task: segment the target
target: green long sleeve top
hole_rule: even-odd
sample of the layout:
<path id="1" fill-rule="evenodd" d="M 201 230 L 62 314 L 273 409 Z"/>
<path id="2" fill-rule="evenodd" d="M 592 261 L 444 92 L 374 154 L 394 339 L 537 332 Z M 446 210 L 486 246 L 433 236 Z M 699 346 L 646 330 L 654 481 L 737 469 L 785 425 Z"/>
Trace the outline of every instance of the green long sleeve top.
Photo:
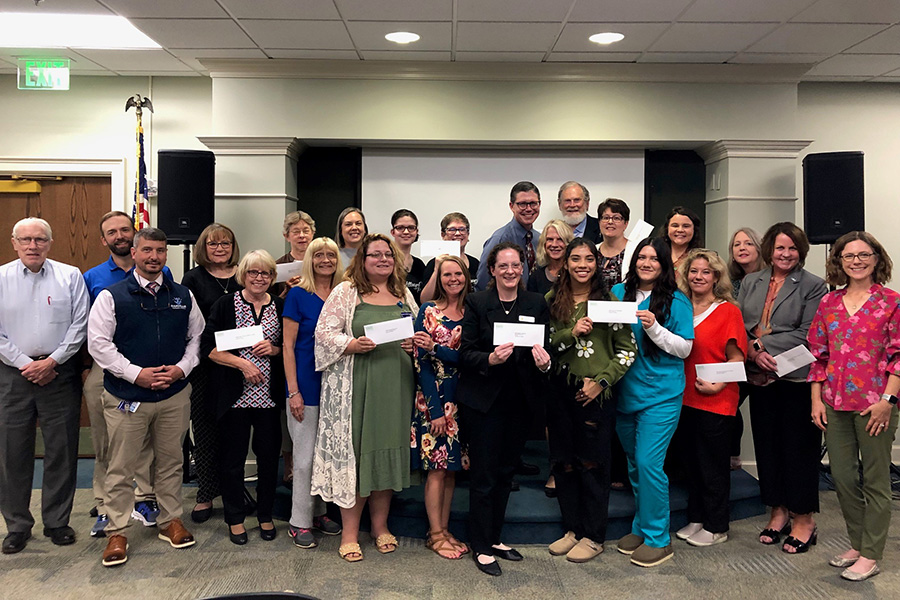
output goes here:
<path id="1" fill-rule="evenodd" d="M 587 336 L 579 337 L 574 336 L 572 330 L 578 320 L 587 315 L 587 302 L 577 303 L 573 316 L 565 323 L 551 319 L 550 324 L 550 347 L 557 372 L 561 371 L 565 365 L 569 379 L 580 380 L 586 377 L 598 381 L 605 379 L 609 385 L 601 395 L 601 399 L 609 397 L 612 387 L 625 373 L 634 361 L 637 349 L 632 329 L 628 325 L 615 323 L 594 323 L 592 330 Z M 555 292 L 551 291 L 546 296 L 549 305 Z M 610 300 L 619 300 L 610 294 Z"/>

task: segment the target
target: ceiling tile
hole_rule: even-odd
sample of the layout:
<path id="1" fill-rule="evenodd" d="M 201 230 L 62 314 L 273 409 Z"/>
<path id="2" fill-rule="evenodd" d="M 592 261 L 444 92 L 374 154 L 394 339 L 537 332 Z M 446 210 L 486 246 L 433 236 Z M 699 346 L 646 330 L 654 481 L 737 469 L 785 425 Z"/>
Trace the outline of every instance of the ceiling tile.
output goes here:
<path id="1" fill-rule="evenodd" d="M 79 50 L 80 54 L 103 67 L 119 72 L 132 71 L 146 72 L 151 71 L 164 71 L 168 72 L 183 71 L 191 71 L 189 67 L 168 53 L 164 50 Z"/>
<path id="2" fill-rule="evenodd" d="M 227 14 L 215 0 L 104 0 L 102 1 L 118 14 L 130 18 L 166 18 L 170 19 L 183 18 L 227 18 Z"/>
<path id="3" fill-rule="evenodd" d="M 205 58 L 230 59 L 262 59 L 267 58 L 266 54 L 262 51 L 258 49 L 178 49 L 170 51 L 178 58 L 194 69 L 205 72 L 209 70 L 199 62 Z"/>
<path id="4" fill-rule="evenodd" d="M 865 53 L 880 54 L 884 53 L 895 54 L 900 54 L 900 24 L 884 30 L 870 38 L 863 41 L 857 45 L 844 51 L 847 53 Z"/>
<path id="5" fill-rule="evenodd" d="M 355 50 L 327 50 L 305 49 L 270 49 L 265 52 L 274 59 L 315 59 L 338 60 L 359 60 L 359 56 Z"/>
<path id="6" fill-rule="evenodd" d="M 742 53 L 728 61 L 729 63 L 740 64 L 815 64 L 829 57 L 829 54 L 789 54 L 767 53 Z"/>
<path id="7" fill-rule="evenodd" d="M 594 0 L 578 0 L 568 19 L 571 22 L 617 22 L 621 21 L 652 22 L 669 22 L 675 19 L 694 0 L 605 0 L 601 2 Z"/>
<path id="8" fill-rule="evenodd" d="M 716 22 L 727 23 L 744 22 L 748 23 L 757 22 L 782 22 L 786 21 L 817 0 L 695 0 L 686 11 L 677 18 L 681 22 Z"/>
<path id="9" fill-rule="evenodd" d="M 4 48 L 0 50 L 0 58 L 8 61 L 14 65 L 17 65 L 17 58 L 36 57 L 44 57 L 67 58 L 70 60 L 70 68 L 72 72 L 99 71 L 106 71 L 104 67 L 93 62 L 86 57 L 82 55 L 77 51 L 69 49 L 12 49 Z"/>
<path id="10" fill-rule="evenodd" d="M 734 56 L 734 52 L 724 52 L 720 53 L 710 52 L 674 52 L 670 53 L 662 52 L 646 52 L 637 61 L 641 63 L 689 63 L 712 64 L 719 64 L 724 63 Z"/>
<path id="11" fill-rule="evenodd" d="M 423 51 L 450 51 L 451 45 L 451 23 L 419 22 L 393 22 L 353 21 L 346 24 L 352 39 L 356 47 L 363 50 L 401 50 L 414 52 Z M 420 35 L 421 39 L 410 44 L 400 45 L 385 39 L 385 34 L 398 31 L 409 31 Z"/>
<path id="12" fill-rule="evenodd" d="M 136 27 L 165 48 L 252 48 L 256 46 L 240 28 L 235 22 L 229 19 L 132 19 L 131 21 Z"/>
<path id="13" fill-rule="evenodd" d="M 353 45 L 344 23 L 337 21 L 246 20 L 241 22 L 255 42 L 262 48 L 324 49 L 353 50 Z"/>
<path id="14" fill-rule="evenodd" d="M 757 43 L 746 49 L 752 52 L 797 53 L 820 53 L 835 54 L 881 31 L 884 26 L 876 25 L 848 24 L 844 25 L 834 24 L 810 24 L 788 23 L 780 27 Z"/>
<path id="15" fill-rule="evenodd" d="M 550 62 L 615 62 L 634 63 L 640 57 L 640 53 L 614 53 L 610 52 L 592 53 L 564 52 L 552 52 L 546 61 Z"/>
<path id="16" fill-rule="evenodd" d="M 549 2 L 545 0 L 457 0 L 457 21 L 464 21 L 529 22 L 544 22 L 549 21 L 562 22 L 568 11 L 570 3 L 561 1 Z"/>
<path id="17" fill-rule="evenodd" d="M 888 55 L 837 55 L 818 64 L 807 73 L 810 76 L 831 76 L 835 75 L 842 76 L 879 76 L 895 70 L 900 69 L 900 56 Z"/>
<path id="18" fill-rule="evenodd" d="M 143 71 L 117 71 L 117 74 L 123 76 L 145 77 L 151 75 L 161 77 L 194 77 L 203 76 L 202 74 L 190 69 L 183 71 L 169 71 L 153 69 Z"/>
<path id="19" fill-rule="evenodd" d="M 386 20 L 431 21 L 452 20 L 452 0 L 334 0 L 344 20 Z"/>
<path id="20" fill-rule="evenodd" d="M 718 23 L 676 23 L 663 33 L 660 37 L 649 49 L 653 51 L 683 52 L 720 51 L 739 51 L 756 42 L 777 27 L 777 24 L 769 24 L 757 23 L 752 24 Z"/>
<path id="21" fill-rule="evenodd" d="M 363 60 L 370 61 L 400 60 L 405 61 L 432 61 L 449 62 L 451 57 L 450 51 L 429 52 L 425 51 L 406 51 L 402 50 L 394 51 L 386 51 L 370 50 L 361 52 Z"/>
<path id="22" fill-rule="evenodd" d="M 0 0 L 0 12 L 35 13 L 39 12 L 61 14 L 87 14 L 108 15 L 112 14 L 110 10 L 95 0 L 45 0 L 38 6 L 28 0 Z"/>
<path id="23" fill-rule="evenodd" d="M 457 24 L 457 44 L 456 49 L 462 51 L 545 51 L 549 50 L 557 36 L 560 26 L 554 23 L 475 23 L 466 22 Z"/>
<path id="24" fill-rule="evenodd" d="M 793 18 L 792 22 L 862 23 L 895 23 L 900 21 L 900 3 L 895 0 L 820 0 Z"/>
<path id="25" fill-rule="evenodd" d="M 218 0 L 236 18 L 266 19 L 299 19 L 322 20 L 339 20 L 340 16 L 335 7 L 333 0 Z"/>
<path id="26" fill-rule="evenodd" d="M 613 49 L 617 52 L 645 51 L 670 25 L 661 23 L 567 23 L 554 48 L 554 52 L 607 52 Z M 589 36 L 601 32 L 617 32 L 626 36 L 622 41 L 604 46 L 589 41 Z"/>
<path id="27" fill-rule="evenodd" d="M 456 52 L 456 62 L 541 62 L 545 53 L 541 52 Z"/>

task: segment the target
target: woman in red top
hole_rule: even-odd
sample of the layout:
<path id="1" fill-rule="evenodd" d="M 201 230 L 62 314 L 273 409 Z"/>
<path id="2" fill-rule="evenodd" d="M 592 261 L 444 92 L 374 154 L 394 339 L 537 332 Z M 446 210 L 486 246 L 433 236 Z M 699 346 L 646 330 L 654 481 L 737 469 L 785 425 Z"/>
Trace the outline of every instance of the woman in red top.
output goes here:
<path id="1" fill-rule="evenodd" d="M 686 383 L 679 426 L 685 451 L 689 496 L 687 509 L 689 524 L 677 531 L 675 536 L 695 546 L 708 546 L 726 541 L 729 521 L 730 467 L 730 441 L 739 399 L 738 383 L 713 383 L 697 377 L 696 365 L 730 362 L 743 363 L 747 352 L 747 338 L 741 313 L 732 296 L 732 287 L 726 264 L 714 251 L 696 248 L 688 254 L 681 266 L 680 288 L 691 300 L 694 312 L 694 343 L 690 354 L 685 361 Z"/>
<path id="2" fill-rule="evenodd" d="M 830 565 L 845 568 L 841 577 L 853 581 L 862 581 L 878 573 L 877 560 L 882 558 L 891 516 L 891 486 L 890 477 L 891 449 L 898 423 L 897 395 L 900 390 L 900 294 L 883 286 L 891 278 L 892 262 L 880 243 L 867 232 L 851 232 L 838 239 L 831 252 L 827 265 L 827 283 L 846 287 L 826 294 L 820 304 L 808 334 L 809 347 L 816 360 L 809 373 L 808 381 L 812 382 L 812 420 L 825 434 L 832 475 L 850 540 L 850 549 L 832 558 Z M 861 457 L 862 482 L 858 470 Z"/>

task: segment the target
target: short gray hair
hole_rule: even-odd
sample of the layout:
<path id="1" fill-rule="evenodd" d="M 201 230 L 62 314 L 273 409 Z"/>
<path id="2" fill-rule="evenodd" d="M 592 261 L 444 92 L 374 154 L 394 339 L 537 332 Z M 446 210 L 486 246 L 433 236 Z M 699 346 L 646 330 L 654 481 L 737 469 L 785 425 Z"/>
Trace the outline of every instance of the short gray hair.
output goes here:
<path id="1" fill-rule="evenodd" d="M 41 218 L 29 217 L 20 220 L 16 222 L 11 233 L 13 238 L 17 238 L 17 232 L 20 227 L 31 225 L 38 225 L 43 228 L 48 239 L 53 240 L 52 230 L 48 222 Z"/>
<path id="2" fill-rule="evenodd" d="M 558 203 L 560 202 L 562 194 L 568 189 L 572 187 L 577 186 L 581 188 L 586 204 L 590 204 L 590 194 L 587 188 L 582 184 L 574 180 L 570 180 L 562 184 L 559 189 L 557 199 Z"/>

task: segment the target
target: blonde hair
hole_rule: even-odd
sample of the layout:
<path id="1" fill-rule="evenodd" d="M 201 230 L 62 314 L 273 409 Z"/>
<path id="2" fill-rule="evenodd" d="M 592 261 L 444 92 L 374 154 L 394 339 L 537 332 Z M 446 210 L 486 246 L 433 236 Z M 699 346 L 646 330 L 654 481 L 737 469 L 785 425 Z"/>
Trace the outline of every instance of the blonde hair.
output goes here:
<path id="1" fill-rule="evenodd" d="M 689 285 L 689 271 L 693 262 L 698 259 L 703 259 L 707 261 L 716 278 L 712 291 L 715 298 L 720 301 L 724 301 L 737 305 L 733 295 L 733 287 L 726 264 L 715 251 L 704 248 L 696 248 L 688 253 L 685 259 L 678 268 L 681 276 L 678 286 L 688 298 L 692 299 L 692 291 Z"/>
<path id="2" fill-rule="evenodd" d="M 324 250 L 334 253 L 336 262 L 335 269 L 330 286 L 332 289 L 344 279 L 344 271 L 338 246 L 335 241 L 327 237 L 320 237 L 311 241 L 306 252 L 302 267 L 299 287 L 313 294 L 316 294 L 315 280 L 313 264 L 313 258 L 317 252 Z"/>
<path id="3" fill-rule="evenodd" d="M 447 301 L 449 305 L 449 297 L 443 286 L 441 278 L 441 268 L 444 263 L 451 262 L 455 263 L 461 268 L 464 278 L 464 286 L 458 298 L 457 305 L 457 309 L 462 310 L 464 305 L 465 299 L 469 292 L 471 285 L 471 275 L 461 257 L 446 254 L 436 257 L 434 272 L 437 274 L 435 286 L 435 296 L 433 300 L 436 305 L 443 301 Z"/>
<path id="4" fill-rule="evenodd" d="M 379 233 L 366 235 L 345 273 L 345 279 L 349 280 L 360 296 L 373 293 L 377 290 L 368 279 L 365 269 L 366 254 L 372 243 L 381 241 L 386 243 L 393 255 L 394 268 L 386 283 L 391 294 L 404 302 L 406 298 L 406 272 L 403 262 L 403 255 L 395 243 L 388 237 Z"/>
<path id="5" fill-rule="evenodd" d="M 265 250 L 260 249 L 247 252 L 241 259 L 237 267 L 235 274 L 235 278 L 241 286 L 246 287 L 245 282 L 247 271 L 254 267 L 261 267 L 266 269 L 272 276 L 273 282 L 277 271 L 277 266 L 273 257 Z"/>
<path id="6" fill-rule="evenodd" d="M 566 247 L 574 238 L 574 233 L 571 227 L 565 221 L 558 219 L 552 219 L 544 227 L 539 238 L 536 253 L 536 264 L 541 267 L 546 266 L 549 262 L 545 247 L 547 235 L 550 228 L 554 228 Z"/>

